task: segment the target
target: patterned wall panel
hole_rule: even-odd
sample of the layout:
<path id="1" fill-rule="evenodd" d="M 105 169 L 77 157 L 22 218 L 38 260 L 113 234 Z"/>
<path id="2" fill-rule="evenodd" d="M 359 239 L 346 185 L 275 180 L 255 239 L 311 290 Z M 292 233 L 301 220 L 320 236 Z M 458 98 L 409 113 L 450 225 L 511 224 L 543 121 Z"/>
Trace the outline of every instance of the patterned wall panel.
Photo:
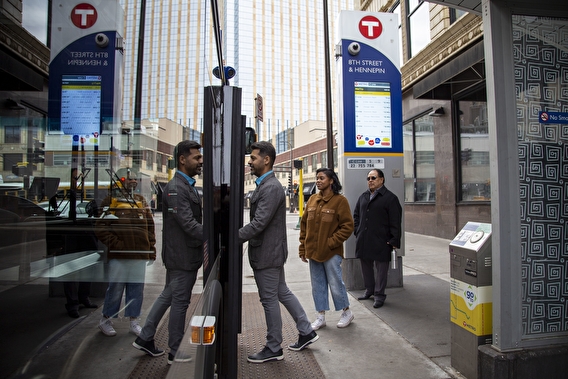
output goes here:
<path id="1" fill-rule="evenodd" d="M 513 47 L 515 63 L 514 69 L 516 90 L 521 208 L 522 312 L 522 329 L 524 337 L 534 337 L 547 334 L 568 334 L 568 228 L 566 224 L 568 220 L 568 123 L 546 124 L 539 122 L 539 111 L 568 112 L 568 20 L 564 19 L 513 16 Z"/>

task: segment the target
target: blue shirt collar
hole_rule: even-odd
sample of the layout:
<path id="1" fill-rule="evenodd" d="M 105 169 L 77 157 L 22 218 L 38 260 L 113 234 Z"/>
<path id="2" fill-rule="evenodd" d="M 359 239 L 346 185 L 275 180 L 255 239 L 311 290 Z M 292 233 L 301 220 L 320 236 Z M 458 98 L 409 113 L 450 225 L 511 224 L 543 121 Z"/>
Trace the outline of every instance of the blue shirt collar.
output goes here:
<path id="1" fill-rule="evenodd" d="M 188 182 L 191 186 L 194 186 L 196 181 L 196 180 L 179 170 L 178 171 Z"/>
<path id="2" fill-rule="evenodd" d="M 273 170 L 270 170 L 261 176 L 256 179 L 255 182 L 257 186 L 261 184 L 261 183 L 269 174 L 273 173 Z"/>

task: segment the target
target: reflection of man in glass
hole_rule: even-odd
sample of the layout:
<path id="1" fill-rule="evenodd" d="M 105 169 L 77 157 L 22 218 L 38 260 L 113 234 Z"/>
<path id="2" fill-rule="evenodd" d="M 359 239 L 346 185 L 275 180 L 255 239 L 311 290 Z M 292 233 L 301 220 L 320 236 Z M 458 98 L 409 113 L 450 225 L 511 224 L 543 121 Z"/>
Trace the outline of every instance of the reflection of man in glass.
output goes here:
<path id="1" fill-rule="evenodd" d="M 102 201 L 101 206 L 103 213 L 97 224 L 96 233 L 101 242 L 107 246 L 107 255 L 109 267 L 109 285 L 106 292 L 104 305 L 99 327 L 103 334 L 110 336 L 117 335 L 110 318 L 118 317 L 122 296 L 125 291 L 125 305 L 124 316 L 130 318 L 130 332 L 139 336 L 141 329 L 138 319 L 141 313 L 146 266 L 147 262 L 153 262 L 156 257 L 154 222 L 151 211 L 143 196 L 134 193 L 138 183 L 137 173 L 127 168 L 116 171 L 120 181 L 109 196 Z"/>
<path id="2" fill-rule="evenodd" d="M 91 302 L 89 298 L 91 287 L 91 282 L 63 282 L 64 293 L 67 301 L 65 306 L 70 317 L 75 318 L 80 317 L 79 308 L 81 305 L 86 308 L 96 308 L 99 306 Z M 55 243 L 54 249 L 56 250 L 55 254 L 66 254 L 96 248 L 96 240 L 90 231 L 86 235 L 83 233 L 80 238 L 75 236 L 67 238 L 61 244 Z M 68 207 L 72 204 L 76 202 L 76 194 L 78 174 L 77 168 L 72 168 L 70 180 L 71 186 L 69 195 L 70 197 Z M 55 194 L 50 200 L 50 207 L 53 209 L 58 209 L 57 198 Z M 51 237 L 47 244 L 53 243 Z"/>
<path id="3" fill-rule="evenodd" d="M 164 350 L 156 348 L 154 338 L 159 324 L 166 311 L 170 308 L 168 328 L 168 345 L 170 349 L 167 360 L 169 365 L 175 361 L 182 362 L 190 361 L 191 357 L 182 351 L 178 351 L 185 331 L 187 310 L 190 303 L 192 290 L 197 278 L 197 273 L 203 261 L 203 231 L 201 197 L 196 189 L 194 176 L 202 174 L 203 156 L 200 151 L 201 145 L 194 141 L 186 140 L 179 142 L 174 151 L 174 158 L 176 162 L 176 171 L 174 176 L 164 188 L 162 198 L 163 227 L 161 256 L 167 271 L 165 287 L 152 306 L 140 335 L 133 343 L 134 347 L 154 357 L 164 355 Z"/>

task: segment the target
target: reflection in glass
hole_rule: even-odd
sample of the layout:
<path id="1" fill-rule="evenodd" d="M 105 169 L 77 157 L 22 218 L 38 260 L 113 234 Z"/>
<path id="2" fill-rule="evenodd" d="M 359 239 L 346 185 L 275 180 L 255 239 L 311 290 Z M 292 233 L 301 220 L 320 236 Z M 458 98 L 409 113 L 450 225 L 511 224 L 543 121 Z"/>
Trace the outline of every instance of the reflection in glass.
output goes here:
<path id="1" fill-rule="evenodd" d="M 459 137 L 460 155 L 459 157 L 461 176 L 461 201 L 488 201 L 491 199 L 490 188 L 489 147 L 488 135 L 487 106 L 486 102 L 476 101 L 459 101 L 458 108 L 460 131 Z"/>
<path id="2" fill-rule="evenodd" d="M 404 124 L 403 129 L 405 187 L 405 201 L 410 202 L 435 202 L 436 198 L 435 170 L 434 135 L 432 117 L 425 115 Z"/>

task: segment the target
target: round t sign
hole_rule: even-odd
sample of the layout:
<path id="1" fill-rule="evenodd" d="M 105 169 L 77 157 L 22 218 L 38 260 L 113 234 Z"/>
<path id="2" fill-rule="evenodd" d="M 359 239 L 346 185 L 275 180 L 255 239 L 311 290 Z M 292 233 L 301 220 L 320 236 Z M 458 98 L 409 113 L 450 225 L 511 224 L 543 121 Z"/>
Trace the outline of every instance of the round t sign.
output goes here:
<path id="1" fill-rule="evenodd" d="M 370 39 L 375 39 L 379 37 L 382 32 L 382 25 L 379 20 L 375 16 L 367 15 L 361 19 L 358 26 L 360 32 L 365 38 Z"/>
<path id="2" fill-rule="evenodd" d="M 86 29 L 92 27 L 96 23 L 98 15 L 96 9 L 90 4 L 86 3 L 82 3 L 77 5 L 72 9 L 71 14 L 71 20 L 75 26 L 81 29 Z"/>

